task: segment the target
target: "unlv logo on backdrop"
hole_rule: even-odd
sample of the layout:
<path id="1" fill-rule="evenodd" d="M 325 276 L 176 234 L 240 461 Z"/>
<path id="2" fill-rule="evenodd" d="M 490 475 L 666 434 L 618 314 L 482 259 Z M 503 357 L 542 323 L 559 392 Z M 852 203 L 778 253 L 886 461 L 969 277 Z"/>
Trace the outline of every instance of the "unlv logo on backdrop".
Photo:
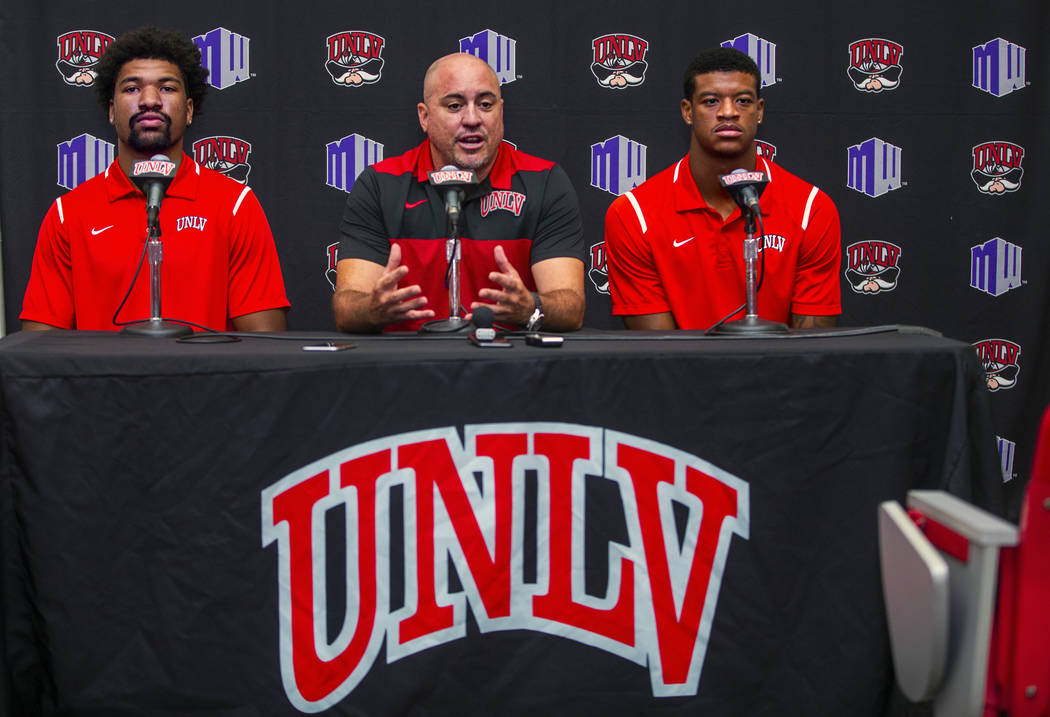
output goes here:
<path id="1" fill-rule="evenodd" d="M 622 89 L 644 83 L 647 66 L 645 59 L 649 46 L 648 41 L 630 34 L 607 34 L 592 40 L 593 56 L 591 70 L 600 86 L 612 89 Z"/>
<path id="2" fill-rule="evenodd" d="M 603 294 L 609 294 L 609 281 L 608 277 L 606 245 L 604 241 L 592 245 L 590 248 L 591 266 L 588 272 L 588 276 L 598 293 Z"/>
<path id="3" fill-rule="evenodd" d="M 897 287 L 900 271 L 898 264 L 902 252 L 901 247 L 889 242 L 873 240 L 857 242 L 846 247 L 846 255 L 847 267 L 845 273 L 847 280 L 853 291 L 860 294 L 873 295 L 885 291 L 892 291 Z"/>
<path id="4" fill-rule="evenodd" d="M 987 194 L 996 195 L 1015 191 L 1020 188 L 1023 171 L 1024 148 L 1007 141 L 988 141 L 972 147 L 973 169 L 970 175 L 980 191 Z"/>
<path id="5" fill-rule="evenodd" d="M 381 54 L 386 42 L 384 38 L 368 31 L 350 30 L 331 35 L 326 39 L 327 55 L 325 68 L 334 83 L 341 86 L 359 86 L 363 84 L 371 84 L 379 81 L 384 63 Z"/>
<path id="6" fill-rule="evenodd" d="M 336 280 L 338 256 L 338 249 L 340 242 L 330 243 L 326 248 L 327 262 L 327 268 L 325 272 L 326 279 L 330 285 L 333 292 L 336 290 Z"/>
<path id="7" fill-rule="evenodd" d="M 221 173 L 241 183 L 246 183 L 251 167 L 248 161 L 252 148 L 251 144 L 242 139 L 228 136 L 211 136 L 195 141 L 192 146 L 194 157 L 197 162 L 203 166 Z"/>
<path id="8" fill-rule="evenodd" d="M 900 60 L 903 53 L 903 47 L 895 42 L 879 38 L 869 38 L 852 42 L 849 47 L 850 62 L 847 74 L 857 91 L 876 93 L 895 89 L 899 86 L 902 69 Z"/>
<path id="9" fill-rule="evenodd" d="M 395 435 L 352 446 L 295 471 L 261 492 L 263 546 L 277 544 L 281 672 L 287 698 L 301 712 L 316 712 L 331 707 L 352 692 L 369 673 L 385 642 L 387 663 L 466 636 L 468 605 L 482 635 L 499 630 L 531 630 L 589 645 L 648 668 L 653 695 L 658 697 L 696 695 L 733 534 L 749 537 L 749 484 L 697 457 L 662 444 L 599 427 L 557 423 L 465 425 L 462 440 L 454 426 Z M 604 477 L 618 486 L 629 545 L 610 542 L 601 559 L 608 576 L 604 597 L 581 591 L 576 578 L 587 569 L 584 536 L 588 534 L 585 488 L 588 476 Z M 332 590 L 347 597 L 341 632 L 330 641 L 325 545 L 346 545 L 345 583 Z M 537 508 L 530 512 L 537 546 L 535 575 L 527 580 L 524 568 L 526 473 L 535 477 Z M 342 511 L 345 534 L 325 538 L 329 510 Z M 390 582 L 393 568 L 404 578 L 403 604 L 392 608 Z M 449 570 L 433 568 L 451 564 L 463 589 L 450 590 Z M 394 489 L 401 497 L 402 511 L 390 511 Z M 688 513 L 681 536 L 675 514 Z M 392 535 L 404 540 L 392 556 Z M 400 512 L 403 526 L 390 527 Z"/>
<path id="10" fill-rule="evenodd" d="M 993 392 L 1003 389 L 1011 389 L 1016 385 L 1020 368 L 1018 360 L 1021 348 L 1017 343 L 1003 339 L 994 338 L 982 340 L 972 344 L 976 350 L 982 362 L 986 375 L 986 384 L 988 389 Z"/>
<path id="11" fill-rule="evenodd" d="M 776 146 L 768 142 L 756 139 L 755 144 L 757 155 L 769 161 L 774 161 L 777 150 Z"/>
<path id="12" fill-rule="evenodd" d="M 114 36 L 95 30 L 75 30 L 63 34 L 57 37 L 58 58 L 55 64 L 65 83 L 73 86 L 88 87 L 94 84 L 97 73 L 94 68 L 109 44 L 114 41 Z"/>

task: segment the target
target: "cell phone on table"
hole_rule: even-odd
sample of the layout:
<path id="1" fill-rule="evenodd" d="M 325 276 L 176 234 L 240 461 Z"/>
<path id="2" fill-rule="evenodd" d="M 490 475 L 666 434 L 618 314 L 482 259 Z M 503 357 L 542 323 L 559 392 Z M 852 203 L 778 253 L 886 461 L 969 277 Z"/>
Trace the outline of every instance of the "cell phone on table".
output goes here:
<path id="1" fill-rule="evenodd" d="M 309 344 L 301 346 L 303 351 L 331 352 L 347 350 L 355 347 L 355 344 L 351 342 L 327 342 L 318 344 Z"/>

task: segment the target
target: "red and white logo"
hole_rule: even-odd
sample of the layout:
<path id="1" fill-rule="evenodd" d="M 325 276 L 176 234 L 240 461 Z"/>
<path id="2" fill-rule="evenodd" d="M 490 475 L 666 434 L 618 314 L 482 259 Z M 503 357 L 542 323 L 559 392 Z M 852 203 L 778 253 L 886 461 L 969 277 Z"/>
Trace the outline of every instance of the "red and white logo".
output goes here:
<path id="1" fill-rule="evenodd" d="M 487 216 L 490 212 L 498 209 L 508 211 L 512 213 L 516 216 L 520 216 L 526 199 L 525 195 L 521 193 L 507 190 L 494 190 L 488 194 L 481 197 L 480 204 L 480 213 L 482 217 Z"/>
<path id="2" fill-rule="evenodd" d="M 381 55 L 386 43 L 386 39 L 370 31 L 360 30 L 347 30 L 330 35 L 326 40 L 327 53 L 325 67 L 334 84 L 346 87 L 355 87 L 378 82 L 381 78 L 382 70 L 385 62 Z"/>
<path id="3" fill-rule="evenodd" d="M 645 60 L 649 47 L 649 41 L 637 36 L 623 33 L 614 33 L 595 38 L 592 42 L 593 52 L 591 70 L 600 86 L 611 89 L 622 89 L 643 84 L 648 64 Z"/>
<path id="4" fill-rule="evenodd" d="M 295 471 L 261 492 L 262 546 L 277 545 L 280 665 L 286 696 L 300 712 L 319 712 L 343 700 L 367 676 L 385 643 L 387 664 L 465 636 L 468 604 L 481 633 L 512 629 L 542 632 L 601 649 L 647 668 L 654 697 L 696 695 L 732 537 L 749 537 L 749 487 L 746 482 L 693 455 L 650 440 L 593 426 L 527 422 L 464 426 L 462 441 L 454 426 L 395 435 L 352 446 Z M 629 544 L 609 543 L 606 596 L 596 597 L 584 591 L 587 476 L 601 476 L 619 486 Z M 330 510 L 344 511 L 346 536 L 333 536 L 346 547 L 345 593 L 348 606 L 339 635 L 327 638 L 326 512 Z M 391 491 L 395 486 L 403 496 L 404 606 L 391 609 L 389 584 L 393 562 L 390 520 Z M 525 581 L 524 556 L 526 473 L 537 476 L 535 581 Z M 451 560 L 463 586 L 462 592 L 450 592 L 447 564 Z M 682 538 L 674 514 L 683 507 L 689 510 Z"/>
<path id="5" fill-rule="evenodd" d="M 97 76 L 96 65 L 107 48 L 114 40 L 114 36 L 95 30 L 75 30 L 64 33 L 56 38 L 58 53 L 56 67 L 66 84 L 79 87 L 92 87 Z"/>

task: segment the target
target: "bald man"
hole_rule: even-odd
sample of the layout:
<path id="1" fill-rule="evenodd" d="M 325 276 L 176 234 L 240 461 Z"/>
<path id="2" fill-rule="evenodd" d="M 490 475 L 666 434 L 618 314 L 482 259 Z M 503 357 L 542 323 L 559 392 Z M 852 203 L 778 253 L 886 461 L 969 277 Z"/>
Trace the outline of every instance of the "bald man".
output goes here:
<path id="1" fill-rule="evenodd" d="M 417 330 L 427 320 L 449 317 L 444 197 L 428 182 L 428 172 L 451 165 L 476 172 L 479 184 L 466 190 L 460 215 L 462 316 L 485 304 L 492 308 L 496 321 L 506 327 L 569 332 L 581 327 L 584 313 L 584 252 L 582 228 L 576 195 L 564 171 L 552 162 L 527 155 L 504 141 L 503 106 L 498 79 L 488 64 L 470 54 L 458 53 L 439 58 L 427 71 L 417 112 L 426 141 L 408 152 L 368 167 L 356 178 L 343 212 L 333 309 L 337 329 L 348 332 L 364 332 Z"/>

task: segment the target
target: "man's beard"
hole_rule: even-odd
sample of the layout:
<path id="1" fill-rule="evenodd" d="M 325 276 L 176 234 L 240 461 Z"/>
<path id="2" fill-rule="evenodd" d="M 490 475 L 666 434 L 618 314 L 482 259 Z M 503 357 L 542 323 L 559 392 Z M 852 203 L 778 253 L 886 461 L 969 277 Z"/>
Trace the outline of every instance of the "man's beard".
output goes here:
<path id="1" fill-rule="evenodd" d="M 167 150 L 172 146 L 171 133 L 171 121 L 168 116 L 163 115 L 165 122 L 160 130 L 156 129 L 144 130 L 137 125 L 138 114 L 130 119 L 130 134 L 128 140 L 128 145 L 137 152 L 148 154 Z"/>

